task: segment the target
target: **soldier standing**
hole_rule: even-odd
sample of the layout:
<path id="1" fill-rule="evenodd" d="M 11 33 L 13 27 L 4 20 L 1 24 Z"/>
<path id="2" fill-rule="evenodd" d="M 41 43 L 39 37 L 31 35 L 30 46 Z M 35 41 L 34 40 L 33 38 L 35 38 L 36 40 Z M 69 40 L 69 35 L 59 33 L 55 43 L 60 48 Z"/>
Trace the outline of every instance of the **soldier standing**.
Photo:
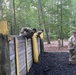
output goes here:
<path id="1" fill-rule="evenodd" d="M 76 31 L 73 31 L 72 35 L 71 36 L 68 40 L 68 44 L 69 54 L 69 64 L 74 64 L 76 59 Z"/>
<path id="2" fill-rule="evenodd" d="M 58 38 L 58 47 L 60 50 L 61 46 L 61 40 L 62 39 Z"/>

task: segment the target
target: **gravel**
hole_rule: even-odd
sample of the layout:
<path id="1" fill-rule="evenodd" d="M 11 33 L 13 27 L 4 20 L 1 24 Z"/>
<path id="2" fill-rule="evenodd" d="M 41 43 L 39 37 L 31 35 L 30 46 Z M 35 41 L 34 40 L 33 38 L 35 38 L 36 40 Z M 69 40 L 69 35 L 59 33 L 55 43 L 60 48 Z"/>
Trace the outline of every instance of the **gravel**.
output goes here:
<path id="1" fill-rule="evenodd" d="M 41 53 L 39 57 L 39 63 L 37 64 L 33 64 L 30 70 L 28 75 L 76 75 L 76 64 L 72 65 L 69 65 L 68 62 L 68 58 L 69 54 L 66 52 L 53 52 L 47 53 L 49 52 L 43 52 L 45 53 Z"/>

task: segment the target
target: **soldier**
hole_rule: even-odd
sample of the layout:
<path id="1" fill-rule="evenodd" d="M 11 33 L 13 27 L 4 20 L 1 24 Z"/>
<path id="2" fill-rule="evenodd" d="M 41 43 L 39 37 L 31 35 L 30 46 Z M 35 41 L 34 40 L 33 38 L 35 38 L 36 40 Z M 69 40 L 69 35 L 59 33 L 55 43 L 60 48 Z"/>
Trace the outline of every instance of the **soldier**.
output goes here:
<path id="1" fill-rule="evenodd" d="M 31 38 L 32 36 L 31 32 L 32 34 L 32 29 L 28 27 L 23 27 L 20 32 L 19 36 L 28 37 L 26 38 Z"/>
<path id="2" fill-rule="evenodd" d="M 71 36 L 68 40 L 68 44 L 69 54 L 69 64 L 74 64 L 76 59 L 76 31 L 73 31 L 72 35 Z"/>
<path id="3" fill-rule="evenodd" d="M 34 28 L 32 29 L 32 33 L 34 33 L 38 31 L 36 30 L 38 29 Z"/>
<path id="4" fill-rule="evenodd" d="M 31 28 L 27 27 L 23 27 L 21 30 L 19 35 L 21 36 L 26 35 L 31 32 Z"/>
<path id="5" fill-rule="evenodd" d="M 19 36 L 28 37 L 26 38 L 31 38 L 34 33 L 37 32 L 36 28 L 30 29 L 32 28 L 27 27 L 23 27 L 20 32 Z"/>
<path id="6" fill-rule="evenodd" d="M 58 47 L 60 50 L 61 46 L 61 40 L 58 36 Z"/>

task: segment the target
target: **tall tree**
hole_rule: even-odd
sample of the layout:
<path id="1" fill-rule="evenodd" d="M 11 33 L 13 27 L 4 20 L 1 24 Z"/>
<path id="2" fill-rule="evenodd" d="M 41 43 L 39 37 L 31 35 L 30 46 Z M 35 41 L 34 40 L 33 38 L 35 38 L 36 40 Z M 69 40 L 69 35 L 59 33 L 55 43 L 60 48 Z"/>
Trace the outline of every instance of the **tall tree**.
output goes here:
<path id="1" fill-rule="evenodd" d="M 1 0 L 0 1 L 2 1 L 3 3 L 0 2 L 0 9 L 2 12 L 1 7 L 1 3 L 2 5 L 3 13 L 3 18 L 7 20 L 9 23 L 7 24 L 11 25 L 11 28 L 14 29 L 16 28 L 16 32 L 17 34 L 19 33 L 19 29 L 23 27 L 23 26 L 27 26 L 32 28 L 37 27 L 35 28 L 39 29 L 43 27 L 45 30 L 47 37 L 48 38 L 48 29 L 50 33 L 49 34 L 50 35 L 52 35 L 49 37 L 53 38 L 59 36 L 61 33 L 60 34 L 61 30 L 61 7 L 60 0 L 47 0 L 49 1 L 41 0 L 21 0 L 21 3 L 20 0 Z M 62 0 L 62 23 L 63 29 L 62 27 L 63 33 L 62 32 L 63 36 L 64 37 L 68 37 L 68 32 L 70 31 L 69 28 L 71 29 L 75 27 L 76 15 L 75 16 L 76 12 L 75 8 L 76 0 Z M 13 8 L 14 10 L 14 8 L 9 6 L 14 6 L 13 5 L 12 1 L 15 1 L 15 10 L 12 11 Z M 13 15 L 14 11 L 15 13 L 13 17 Z M 1 14 L 0 18 L 2 16 Z M 8 14 L 11 13 L 10 15 Z M 13 19 L 14 16 L 14 21 Z M 12 34 L 12 29 L 11 32 Z M 10 5 L 9 4 L 10 1 Z M 16 22 L 16 26 L 15 24 Z"/>
<path id="2" fill-rule="evenodd" d="M 0 0 L 0 17 L 1 15 L 0 19 L 3 19 L 3 11 L 2 4 L 2 0 Z"/>
<path id="3" fill-rule="evenodd" d="M 38 19 L 40 30 L 41 28 L 41 24 L 42 26 L 40 19 L 40 3 L 38 1 Z"/>
<path id="4" fill-rule="evenodd" d="M 13 0 L 13 4 L 14 16 L 14 34 L 16 34 L 16 17 L 15 6 L 15 0 Z"/>
<path id="5" fill-rule="evenodd" d="M 42 17 L 43 22 L 44 26 L 47 39 L 48 44 L 50 44 L 49 36 L 48 35 L 48 31 L 47 30 L 49 29 L 46 29 L 46 24 L 44 16 L 44 12 L 42 7 L 41 0 L 38 0 L 38 1 L 40 5 Z"/>
<path id="6" fill-rule="evenodd" d="M 60 0 L 60 6 L 61 18 L 60 28 L 61 30 L 60 31 L 60 35 L 62 42 L 62 47 L 63 45 L 63 33 L 62 22 L 62 0 Z"/>
<path id="7" fill-rule="evenodd" d="M 13 16 L 11 15 L 13 15 L 12 11 L 13 13 L 13 7 L 12 9 L 13 5 L 12 2 L 13 4 L 13 0 L 9 0 L 9 8 L 10 20 L 10 34 L 13 35 L 14 34 L 13 29 L 14 31 L 13 20 Z"/>

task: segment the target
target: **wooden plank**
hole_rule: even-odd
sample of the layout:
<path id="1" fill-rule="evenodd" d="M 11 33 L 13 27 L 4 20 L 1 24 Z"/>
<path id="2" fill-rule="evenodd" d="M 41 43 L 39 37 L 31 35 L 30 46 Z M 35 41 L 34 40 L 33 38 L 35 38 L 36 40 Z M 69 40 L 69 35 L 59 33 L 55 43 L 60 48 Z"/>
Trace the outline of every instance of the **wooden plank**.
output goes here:
<path id="1" fill-rule="evenodd" d="M 32 49 L 31 40 L 32 39 L 28 39 L 28 59 L 29 69 L 30 69 L 33 63 Z"/>
<path id="2" fill-rule="evenodd" d="M 24 38 L 20 37 L 18 37 L 18 53 L 19 61 L 19 65 L 20 75 L 21 75 L 25 74 L 26 75 L 26 63 L 24 62 L 26 62 L 25 57 L 26 59 L 25 54 L 26 56 L 25 51 L 25 42 Z M 24 70 L 25 70 L 25 71 L 24 72 Z M 22 73 L 23 72 L 25 73 Z"/>
<path id="3" fill-rule="evenodd" d="M 16 68 L 15 61 L 15 52 L 14 41 L 14 37 L 12 37 L 10 42 L 9 43 L 9 48 L 10 52 L 9 50 L 10 54 L 10 63 L 11 71 L 11 75 L 16 75 L 16 70 L 15 66 Z"/>

